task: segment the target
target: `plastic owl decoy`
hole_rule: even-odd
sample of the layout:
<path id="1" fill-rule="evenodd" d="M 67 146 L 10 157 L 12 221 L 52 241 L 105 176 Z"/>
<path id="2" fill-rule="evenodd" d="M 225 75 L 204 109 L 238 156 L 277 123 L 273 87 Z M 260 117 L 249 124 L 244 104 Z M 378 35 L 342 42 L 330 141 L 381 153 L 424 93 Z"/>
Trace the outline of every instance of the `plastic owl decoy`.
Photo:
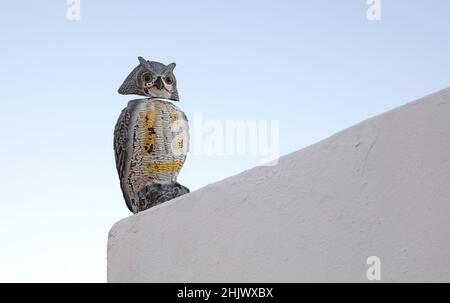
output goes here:
<path id="1" fill-rule="evenodd" d="M 124 198 L 129 209 L 134 214 L 189 192 L 189 189 L 177 182 L 177 176 L 185 161 L 189 143 L 189 134 L 188 121 L 185 114 L 170 101 L 179 101 L 176 78 L 173 72 L 176 63 L 166 65 L 139 57 L 139 64 L 127 77 L 117 92 L 124 95 L 133 94 L 147 97 L 143 99 L 130 100 L 127 106 L 121 113 L 114 130 L 114 148 L 116 165 Z"/>

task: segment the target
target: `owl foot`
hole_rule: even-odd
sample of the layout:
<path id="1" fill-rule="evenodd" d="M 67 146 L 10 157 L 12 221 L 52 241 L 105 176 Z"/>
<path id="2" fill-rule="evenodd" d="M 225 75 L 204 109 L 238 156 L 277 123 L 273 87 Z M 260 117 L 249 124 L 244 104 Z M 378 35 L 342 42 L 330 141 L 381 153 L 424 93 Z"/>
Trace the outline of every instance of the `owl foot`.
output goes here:
<path id="1" fill-rule="evenodd" d="M 139 199 L 138 208 L 137 212 L 143 211 L 152 207 L 180 196 L 190 192 L 188 188 L 182 185 L 177 182 L 173 183 L 165 184 L 154 183 L 154 184 L 144 186 L 139 193 Z"/>

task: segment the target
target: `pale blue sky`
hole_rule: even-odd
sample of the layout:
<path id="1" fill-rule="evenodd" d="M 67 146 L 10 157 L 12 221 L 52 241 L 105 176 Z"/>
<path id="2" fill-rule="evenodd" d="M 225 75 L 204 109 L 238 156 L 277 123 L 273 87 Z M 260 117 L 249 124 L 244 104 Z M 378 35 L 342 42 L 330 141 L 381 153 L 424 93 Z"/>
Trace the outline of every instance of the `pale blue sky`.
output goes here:
<path id="1" fill-rule="evenodd" d="M 367 118 L 450 85 L 450 0 L 382 0 L 382 21 L 372 23 L 366 19 L 366 0 L 256 1 L 169 1 L 81 1 L 81 21 L 73 22 L 66 20 L 66 0 L 28 1 L 17 0 L 2 3 L 0 11 L 0 78 L 1 88 L 0 133 L 2 141 L 0 183 L 0 281 L 106 281 L 106 243 L 108 230 L 114 222 L 129 215 L 119 188 L 112 150 L 112 131 L 120 111 L 133 96 L 120 96 L 116 91 L 128 73 L 137 63 L 137 55 L 166 63 L 177 62 L 176 72 L 181 100 L 178 105 L 190 117 L 196 112 L 202 112 L 204 119 L 233 120 L 280 120 L 280 153 L 285 154 L 300 149 Z M 194 190 L 257 165 L 259 160 L 253 157 L 189 155 L 178 181 Z"/>

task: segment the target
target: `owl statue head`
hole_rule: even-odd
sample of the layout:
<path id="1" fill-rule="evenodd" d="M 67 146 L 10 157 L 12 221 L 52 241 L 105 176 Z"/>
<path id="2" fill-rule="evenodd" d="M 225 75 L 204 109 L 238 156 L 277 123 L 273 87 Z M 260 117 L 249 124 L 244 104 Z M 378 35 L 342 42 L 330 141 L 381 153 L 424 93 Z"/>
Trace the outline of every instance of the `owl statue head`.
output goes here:
<path id="1" fill-rule="evenodd" d="M 170 99 L 175 101 L 179 101 L 179 98 L 176 85 L 176 79 L 173 71 L 176 65 L 175 62 L 167 65 L 158 62 L 146 60 L 142 57 L 138 57 L 139 63 L 140 63 L 128 76 L 118 90 L 119 94 L 127 95 L 132 94 L 149 97 L 150 98 L 159 98 Z"/>

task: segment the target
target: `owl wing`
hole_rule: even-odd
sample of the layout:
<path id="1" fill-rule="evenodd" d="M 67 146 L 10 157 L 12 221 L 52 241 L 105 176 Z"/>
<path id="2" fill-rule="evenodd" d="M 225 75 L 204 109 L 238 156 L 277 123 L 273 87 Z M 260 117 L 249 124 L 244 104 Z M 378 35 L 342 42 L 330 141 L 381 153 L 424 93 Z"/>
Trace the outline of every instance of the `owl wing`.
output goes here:
<path id="1" fill-rule="evenodd" d="M 190 140 L 189 129 L 189 122 L 187 118 L 187 117 L 183 111 L 179 110 L 180 114 L 181 114 L 181 118 L 183 121 L 183 126 L 184 128 L 182 134 L 183 132 L 183 148 L 185 148 L 184 153 L 184 155 L 183 164 L 185 160 L 188 152 L 189 152 Z"/>
<path id="2" fill-rule="evenodd" d="M 123 183 L 123 178 L 125 174 L 127 160 L 128 156 L 127 147 L 128 139 L 130 132 L 131 110 L 128 106 L 124 109 L 123 109 L 117 121 L 114 132 L 114 151 L 115 155 L 116 167 L 120 180 L 120 184 L 126 204 L 130 211 L 133 211 L 131 202 L 126 188 Z"/>

